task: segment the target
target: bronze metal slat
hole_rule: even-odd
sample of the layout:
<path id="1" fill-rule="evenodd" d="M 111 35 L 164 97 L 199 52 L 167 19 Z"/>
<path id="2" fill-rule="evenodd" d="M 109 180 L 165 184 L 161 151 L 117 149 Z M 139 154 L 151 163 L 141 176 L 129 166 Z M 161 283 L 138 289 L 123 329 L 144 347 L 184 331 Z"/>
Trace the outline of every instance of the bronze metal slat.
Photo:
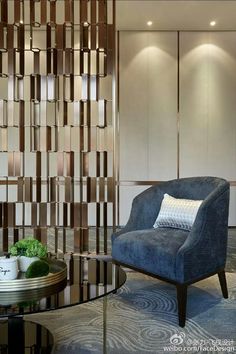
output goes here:
<path id="1" fill-rule="evenodd" d="M 88 176 L 89 174 L 89 153 L 82 153 L 82 176 Z"/>
<path id="2" fill-rule="evenodd" d="M 56 21 L 56 1 L 50 1 L 50 22 L 55 23 Z"/>
<path id="3" fill-rule="evenodd" d="M 41 176 L 41 152 L 37 151 L 36 154 L 36 176 L 39 177 Z"/>
<path id="4" fill-rule="evenodd" d="M 52 144 L 51 139 L 51 128 L 52 127 L 48 126 L 46 128 L 46 134 L 47 138 L 46 143 L 46 151 L 48 152 L 52 149 L 51 142 Z"/>
<path id="5" fill-rule="evenodd" d="M 81 42 L 80 45 L 81 49 L 83 49 L 87 51 L 89 50 L 89 29 L 88 25 L 84 24 L 86 25 L 82 25 L 81 30 L 81 34 L 80 38 Z"/>
<path id="6" fill-rule="evenodd" d="M 81 203 L 81 213 L 82 217 L 81 220 L 81 224 L 82 228 L 87 228 L 88 226 L 88 204 L 86 203 Z"/>
<path id="7" fill-rule="evenodd" d="M 104 202 L 105 200 L 105 179 L 104 177 L 100 177 L 99 180 L 99 200 L 100 202 Z"/>
<path id="8" fill-rule="evenodd" d="M 38 74 L 37 73 L 35 77 L 35 81 L 36 87 L 35 86 L 36 93 L 36 100 L 39 101 L 41 100 L 41 76 Z"/>
<path id="9" fill-rule="evenodd" d="M 15 228 L 14 227 L 13 236 L 13 243 L 17 243 L 15 242 L 19 241 L 19 229 Z"/>
<path id="10" fill-rule="evenodd" d="M 14 153 L 12 152 L 8 152 L 8 176 L 14 176 Z"/>
<path id="11" fill-rule="evenodd" d="M 72 63 L 73 55 L 73 51 L 71 49 L 67 48 L 65 50 L 65 74 L 68 75 L 73 74 L 73 67 Z"/>
<path id="12" fill-rule="evenodd" d="M 32 177 L 25 177 L 25 202 L 32 202 Z"/>
<path id="13" fill-rule="evenodd" d="M 41 0 L 41 23 L 42 25 L 46 25 L 47 21 L 47 0 Z"/>
<path id="14" fill-rule="evenodd" d="M 91 181 L 90 186 L 91 190 L 90 188 L 90 202 L 96 202 L 97 200 L 97 181 L 96 177 L 91 177 L 90 181 Z"/>
<path id="15" fill-rule="evenodd" d="M 101 153 L 97 151 L 96 152 L 96 176 L 99 177 L 100 177 L 101 173 L 100 174 L 101 159 Z"/>
<path id="16" fill-rule="evenodd" d="M 71 184 L 72 180 L 71 177 L 65 177 L 65 202 L 70 203 L 71 201 Z"/>
<path id="17" fill-rule="evenodd" d="M 52 202 L 56 202 L 56 177 L 50 177 L 50 201 Z"/>
<path id="18" fill-rule="evenodd" d="M 56 50 L 53 52 L 54 56 L 53 54 L 54 62 L 54 74 L 61 75 L 63 75 L 64 72 L 63 67 L 63 50 Z"/>
<path id="19" fill-rule="evenodd" d="M 107 24 L 100 23 L 98 26 L 98 45 L 99 49 L 105 49 L 103 50 L 107 49 Z"/>
<path id="20" fill-rule="evenodd" d="M 65 22 L 71 22 L 69 23 L 73 22 L 73 1 L 69 0 L 65 0 Z"/>
<path id="21" fill-rule="evenodd" d="M 7 27 L 7 49 L 9 50 L 13 50 L 14 48 L 14 25 L 10 24 L 8 24 Z"/>
<path id="22" fill-rule="evenodd" d="M 15 50 L 8 50 L 8 75 L 14 75 L 15 73 L 15 66 L 16 68 L 15 61 Z M 8 98 L 9 100 L 13 100 L 14 98 L 14 90 L 11 96 L 11 98 L 10 99 L 8 95 Z M 14 78 L 12 78 L 13 85 L 12 88 L 13 86 L 12 90 L 14 87 Z M 8 80 L 8 86 L 9 84 L 9 78 Z"/>
<path id="23" fill-rule="evenodd" d="M 23 77 L 25 73 L 25 59 L 24 50 L 20 50 L 19 55 L 19 73 L 22 77 L 22 87 L 23 85 Z M 21 98 L 23 101 L 23 89 L 22 91 L 22 95 L 21 93 L 22 98 Z"/>
<path id="24" fill-rule="evenodd" d="M 17 201 L 19 202 L 23 202 L 23 191 L 24 181 L 23 177 L 18 177 L 17 182 Z"/>
<path id="25" fill-rule="evenodd" d="M 64 174 L 64 156 L 63 152 L 58 152 L 57 155 L 57 175 L 59 176 L 63 176 Z"/>
<path id="26" fill-rule="evenodd" d="M 73 230 L 74 226 L 75 228 L 74 223 L 74 203 L 72 203 L 74 202 L 70 203 L 69 207 L 70 209 L 70 226 Z"/>
<path id="27" fill-rule="evenodd" d="M 93 285 L 97 285 L 99 282 L 99 267 L 98 269 L 99 262 L 95 259 L 89 259 L 88 262 L 88 280 L 89 284 Z"/>
<path id="28" fill-rule="evenodd" d="M 46 43 L 47 49 L 51 49 L 52 48 L 51 39 L 52 35 L 51 37 L 51 25 L 49 24 L 47 24 L 46 31 Z"/>
<path id="29" fill-rule="evenodd" d="M 68 152 L 70 153 L 66 153 L 67 163 L 67 176 L 75 177 L 74 176 L 74 152 Z"/>
<path id="30" fill-rule="evenodd" d="M 3 244 L 2 248 L 3 252 L 7 252 L 8 250 L 8 228 L 3 228 L 2 232 L 3 238 Z"/>
<path id="31" fill-rule="evenodd" d="M 2 0 L 1 3 L 1 22 L 6 23 L 8 22 L 8 7 L 7 0 Z"/>
<path id="32" fill-rule="evenodd" d="M 59 25 L 59 23 L 56 27 L 56 46 L 57 50 L 63 50 L 65 46 L 65 26 L 63 24 Z"/>
<path id="33" fill-rule="evenodd" d="M 112 203 L 113 201 L 114 194 L 113 185 L 113 177 L 108 177 L 107 180 L 107 201 Z"/>
<path id="34" fill-rule="evenodd" d="M 25 45 L 25 37 L 24 28 L 24 24 L 20 24 L 18 27 L 17 31 L 18 37 L 18 49 L 20 50 L 24 50 L 25 48 L 24 49 Z"/>
<path id="35" fill-rule="evenodd" d="M 25 148 L 25 136 L 24 132 L 25 130 L 24 126 L 25 108 L 25 103 L 26 102 L 22 101 L 20 103 L 20 109 L 19 126 L 19 151 L 24 152 Z"/>
<path id="36" fill-rule="evenodd" d="M 101 207 L 100 203 L 96 203 L 96 253 L 98 253 L 99 255 L 100 249 L 100 205 Z"/>
<path id="37" fill-rule="evenodd" d="M 88 252 L 89 248 L 89 230 L 87 227 L 86 229 L 82 229 L 82 252 Z"/>
<path id="38" fill-rule="evenodd" d="M 30 24 L 34 24 L 35 22 L 35 1 L 30 1 Z"/>
<path id="39" fill-rule="evenodd" d="M 107 21 L 107 1 L 105 0 L 98 0 L 98 19 L 99 23 L 106 23 Z"/>
<path id="40" fill-rule="evenodd" d="M 54 75 L 57 75 L 58 73 L 58 50 L 55 48 L 53 48 L 52 51 L 53 65 L 53 69 L 52 71 Z"/>
<path id="41" fill-rule="evenodd" d="M 41 201 L 41 192 L 42 182 L 41 177 L 36 177 L 36 202 L 40 203 Z"/>
<path id="42" fill-rule="evenodd" d="M 55 203 L 51 201 L 50 206 L 50 225 L 51 227 L 56 226 L 56 203 Z"/>
<path id="43" fill-rule="evenodd" d="M 112 75 L 113 71 L 113 61 L 114 45 L 115 47 L 114 40 L 113 32 L 114 30 L 114 26 L 109 24 L 108 26 L 107 24 L 108 38 L 108 49 L 105 58 L 105 74 L 110 75 Z"/>
<path id="44" fill-rule="evenodd" d="M 8 226 L 8 204 L 9 203 L 5 202 L 3 204 L 3 228 L 7 228 Z"/>
<path id="45" fill-rule="evenodd" d="M 77 252 L 80 253 L 82 252 L 81 237 L 81 233 L 82 235 L 81 229 L 74 229 L 74 252 L 77 253 Z"/>
<path id="46" fill-rule="evenodd" d="M 20 0 L 14 0 L 14 23 L 20 23 Z M 32 0 L 30 3 L 30 8 L 31 6 Z"/>
<path id="47" fill-rule="evenodd" d="M 67 227 L 68 225 L 68 204 L 64 202 L 63 203 L 63 227 Z"/>
<path id="48" fill-rule="evenodd" d="M 97 21 L 96 16 L 97 18 L 96 9 L 96 0 L 91 0 L 91 21 L 90 38 L 90 42 L 91 50 L 95 50 L 97 45 L 97 39 L 96 41 L 97 35 L 97 28 L 96 23 Z"/>
<path id="49" fill-rule="evenodd" d="M 108 173 L 108 154 L 105 150 L 103 153 L 103 176 L 106 177 L 107 177 Z"/>
<path id="50" fill-rule="evenodd" d="M 3 23 L 0 22 L 0 48 L 3 50 L 5 46 L 4 41 L 4 28 Z M 1 54 L 1 73 L 2 71 L 2 52 Z"/>
<path id="51" fill-rule="evenodd" d="M 40 52 L 38 51 L 34 51 L 33 55 L 34 59 L 34 73 L 36 74 L 40 74 Z"/>
<path id="52" fill-rule="evenodd" d="M 10 227 L 14 227 L 15 225 L 15 203 L 7 203 L 8 207 L 8 225 L 6 226 Z"/>
<path id="53" fill-rule="evenodd" d="M 87 6 L 88 2 L 87 0 L 80 0 L 80 23 L 83 23 L 88 21 L 88 10 Z"/>
<path id="54" fill-rule="evenodd" d="M 21 152 L 14 152 L 14 167 L 15 171 L 14 175 L 17 176 L 21 176 Z"/>
<path id="55" fill-rule="evenodd" d="M 107 254 L 107 230 L 108 232 L 107 225 L 108 227 L 107 218 L 107 203 L 103 203 L 103 221 L 104 237 L 104 253 Z M 112 201 L 113 203 L 113 200 Z"/>
<path id="56" fill-rule="evenodd" d="M 37 203 L 33 202 L 32 204 L 31 202 L 31 222 L 33 227 L 37 227 L 38 226 L 37 223 Z"/>
<path id="57" fill-rule="evenodd" d="M 41 227 L 46 227 L 47 225 L 47 203 L 41 203 L 43 202 L 39 203 L 39 207 L 40 217 L 39 223 Z"/>
<path id="58" fill-rule="evenodd" d="M 81 223 L 81 204 L 77 202 L 76 203 L 72 203 L 73 207 L 72 216 L 73 214 L 73 224 L 75 228 L 80 227 Z M 80 234 L 80 239 L 81 237 L 81 232 Z"/>
<path id="59" fill-rule="evenodd" d="M 65 127 L 68 123 L 68 104 L 65 100 L 63 103 L 63 124 Z"/>
<path id="60" fill-rule="evenodd" d="M 70 76 L 70 101 L 74 101 L 74 77 L 72 73 Z"/>

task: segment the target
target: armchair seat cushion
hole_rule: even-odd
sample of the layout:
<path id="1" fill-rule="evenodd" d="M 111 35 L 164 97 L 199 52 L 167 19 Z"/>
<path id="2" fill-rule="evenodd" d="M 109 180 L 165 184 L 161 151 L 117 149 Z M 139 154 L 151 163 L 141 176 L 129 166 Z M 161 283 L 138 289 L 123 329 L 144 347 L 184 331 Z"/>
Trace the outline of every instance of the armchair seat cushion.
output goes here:
<path id="1" fill-rule="evenodd" d="M 114 234 L 112 238 L 112 255 L 113 259 L 120 262 L 143 270 L 173 280 L 177 280 L 176 271 L 176 255 L 179 249 L 183 244 L 188 236 L 189 232 L 184 230 L 169 228 L 160 228 L 154 229 L 136 230 L 118 235 Z"/>

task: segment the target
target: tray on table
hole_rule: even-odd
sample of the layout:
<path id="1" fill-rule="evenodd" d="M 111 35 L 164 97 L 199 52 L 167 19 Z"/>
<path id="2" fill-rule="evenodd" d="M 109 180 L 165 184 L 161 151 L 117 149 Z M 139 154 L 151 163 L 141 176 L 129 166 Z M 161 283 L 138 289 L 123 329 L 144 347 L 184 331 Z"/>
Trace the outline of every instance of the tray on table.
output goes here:
<path id="1" fill-rule="evenodd" d="M 11 292 L 28 290 L 37 289 L 57 284 L 66 279 L 67 275 L 67 268 L 66 263 L 60 260 L 54 259 L 47 259 L 49 266 L 49 275 L 45 276 L 33 278 L 25 278 L 24 273 L 19 272 L 17 279 L 13 280 L 0 280 L 0 292 Z"/>

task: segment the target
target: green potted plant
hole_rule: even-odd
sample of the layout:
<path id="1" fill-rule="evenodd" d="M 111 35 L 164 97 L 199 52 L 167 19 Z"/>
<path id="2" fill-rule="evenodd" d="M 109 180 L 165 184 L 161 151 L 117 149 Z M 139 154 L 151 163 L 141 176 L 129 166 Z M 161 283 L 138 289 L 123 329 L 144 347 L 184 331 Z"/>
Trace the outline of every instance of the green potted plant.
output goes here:
<path id="1" fill-rule="evenodd" d="M 27 269 L 31 263 L 41 258 L 45 258 L 47 254 L 47 247 L 37 240 L 32 237 L 27 238 L 23 239 L 20 240 L 10 247 L 10 254 L 13 256 L 18 256 L 18 260 L 19 270 L 25 273 Z"/>

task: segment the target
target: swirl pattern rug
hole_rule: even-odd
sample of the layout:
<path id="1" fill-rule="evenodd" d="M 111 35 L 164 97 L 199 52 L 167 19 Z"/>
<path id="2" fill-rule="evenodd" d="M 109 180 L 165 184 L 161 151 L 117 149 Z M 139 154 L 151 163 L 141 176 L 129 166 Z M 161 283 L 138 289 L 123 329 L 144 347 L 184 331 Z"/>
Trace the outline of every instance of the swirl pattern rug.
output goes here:
<path id="1" fill-rule="evenodd" d="M 157 354 L 166 352 L 166 348 L 171 353 L 180 352 L 180 345 L 185 345 L 188 353 L 213 353 L 207 350 L 210 342 L 222 341 L 220 351 L 214 350 L 214 353 L 220 353 L 223 345 L 235 345 L 235 350 L 226 352 L 236 352 L 236 273 L 227 273 L 227 277 L 229 292 L 229 299 L 223 299 L 221 294 L 218 277 L 214 276 L 189 287 L 188 299 L 187 322 L 185 328 L 180 328 L 177 324 L 177 308 L 175 287 L 139 273 L 128 272 L 126 284 L 114 294 L 110 295 L 103 299 L 99 299 L 89 303 L 66 309 L 38 315 L 31 315 L 27 317 L 44 325 L 53 333 L 56 344 L 54 354 L 95 354 L 99 353 L 116 354 Z M 202 345 L 196 349 L 196 344 Z"/>

